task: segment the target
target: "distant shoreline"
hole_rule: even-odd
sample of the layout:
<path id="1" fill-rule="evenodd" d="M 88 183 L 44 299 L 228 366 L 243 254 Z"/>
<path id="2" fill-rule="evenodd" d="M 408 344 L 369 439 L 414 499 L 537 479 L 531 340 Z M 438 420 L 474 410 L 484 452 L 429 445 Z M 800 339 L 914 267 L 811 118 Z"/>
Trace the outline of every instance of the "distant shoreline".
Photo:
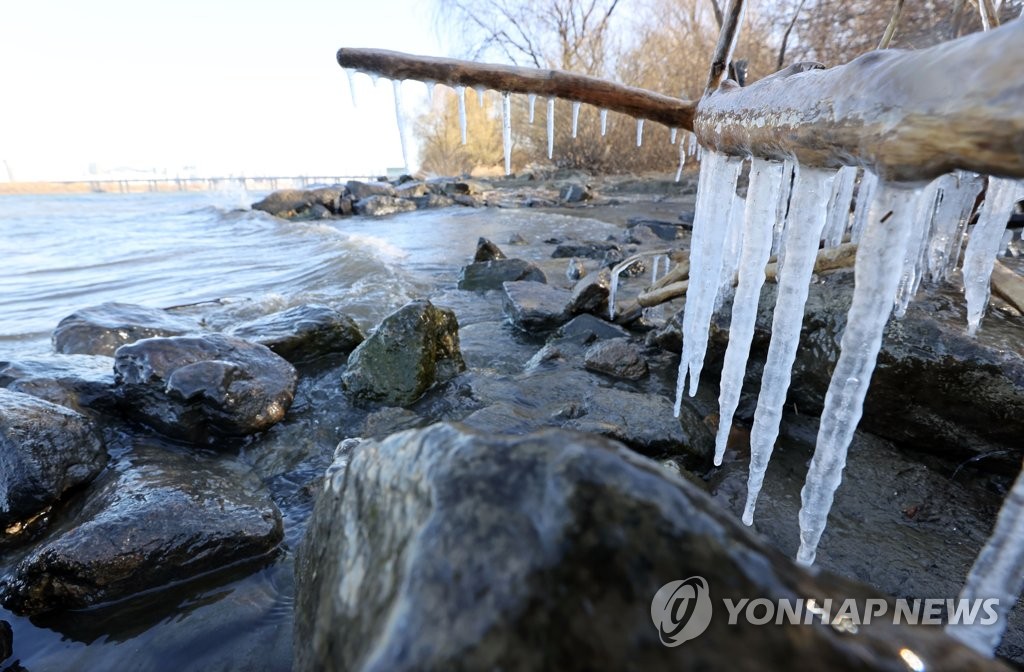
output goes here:
<path id="1" fill-rule="evenodd" d="M 269 191 L 288 188 L 307 188 L 316 184 L 332 184 L 343 183 L 351 179 L 366 179 L 365 177 L 341 176 L 312 176 L 304 177 L 156 178 L 152 179 L 138 178 L 121 180 L 113 179 L 69 181 L 42 181 L 0 182 L 0 195 L 32 195 L 102 193 L 195 192 L 216 191 L 243 186 L 250 191 Z"/>

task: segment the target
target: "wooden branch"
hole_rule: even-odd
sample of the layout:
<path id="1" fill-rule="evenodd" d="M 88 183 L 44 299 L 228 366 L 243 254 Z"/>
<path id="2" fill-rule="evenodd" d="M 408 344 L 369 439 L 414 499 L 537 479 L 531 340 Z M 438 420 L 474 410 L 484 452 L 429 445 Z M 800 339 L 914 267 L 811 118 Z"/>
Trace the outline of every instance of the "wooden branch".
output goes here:
<path id="1" fill-rule="evenodd" d="M 729 62 L 732 57 L 739 36 L 745 5 L 745 0 L 730 0 L 727 12 L 722 23 L 718 41 L 712 59 L 709 76 L 705 91 L 706 93 L 717 89 L 727 71 Z"/>
<path id="2" fill-rule="evenodd" d="M 497 64 L 483 64 L 462 60 L 410 55 L 387 50 L 342 48 L 336 53 L 339 65 L 399 80 L 408 79 L 439 82 L 452 86 L 485 87 L 499 91 L 562 98 L 587 104 L 664 124 L 669 127 L 692 130 L 695 103 L 642 89 L 626 86 L 602 79 L 558 70 L 541 70 Z"/>
<path id="3" fill-rule="evenodd" d="M 680 262 L 654 283 L 652 284 L 650 289 L 657 289 L 665 286 L 671 283 L 689 278 L 690 265 L 688 259 Z"/>
<path id="4" fill-rule="evenodd" d="M 891 17 L 877 48 L 880 50 L 888 48 L 891 41 L 895 34 L 904 4 L 904 0 L 897 0 L 894 7 Z"/>
<path id="5" fill-rule="evenodd" d="M 999 28 L 917 51 L 886 50 L 868 53 L 847 64 L 829 69 L 771 76 L 746 87 L 724 87 L 705 96 L 697 105 L 694 130 L 703 146 L 732 155 L 782 159 L 796 157 L 803 165 L 831 167 L 860 164 L 893 181 L 925 181 L 956 169 L 1016 178 L 1024 177 L 1024 66 L 1024 21 L 1013 21 Z"/>
<path id="6" fill-rule="evenodd" d="M 637 299 L 640 306 L 647 307 L 652 307 L 686 294 L 688 287 L 688 280 L 684 280 L 665 285 L 659 288 L 649 290 L 640 294 Z"/>
<path id="7" fill-rule="evenodd" d="M 1024 313 L 1024 278 L 1013 271 L 997 260 L 994 265 L 991 281 L 991 287 L 993 292 L 1016 308 L 1020 312 Z"/>

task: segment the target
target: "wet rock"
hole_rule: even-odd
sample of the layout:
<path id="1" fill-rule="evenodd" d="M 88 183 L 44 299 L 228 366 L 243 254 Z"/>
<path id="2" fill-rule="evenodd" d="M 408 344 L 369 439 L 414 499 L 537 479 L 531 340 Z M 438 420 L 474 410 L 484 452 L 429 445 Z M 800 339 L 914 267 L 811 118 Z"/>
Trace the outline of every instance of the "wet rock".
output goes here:
<path id="1" fill-rule="evenodd" d="M 508 244 L 513 245 L 523 245 L 528 244 L 527 240 L 521 233 L 515 232 L 510 235 L 508 242 Z"/>
<path id="2" fill-rule="evenodd" d="M 637 238 L 644 242 L 654 239 L 666 241 L 673 241 L 683 237 L 686 231 L 682 223 L 677 223 L 639 218 L 633 218 L 628 221 L 627 234 Z"/>
<path id="3" fill-rule="evenodd" d="M 491 261 L 476 262 L 463 267 L 460 272 L 458 283 L 458 288 L 463 290 L 476 291 L 499 290 L 504 282 L 511 281 L 526 281 L 538 283 L 546 283 L 547 279 L 542 270 L 534 264 L 521 259 L 499 259 Z"/>
<path id="4" fill-rule="evenodd" d="M 479 199 L 471 195 L 457 193 L 452 196 L 453 201 L 461 206 L 477 208 L 479 207 L 483 207 L 484 203 Z"/>
<path id="5" fill-rule="evenodd" d="M 0 501 L 0 542 L 20 533 L 20 524 L 57 502 L 70 490 L 91 481 L 106 464 L 107 454 L 91 421 L 75 411 L 29 395 L 0 388 Z"/>
<path id="6" fill-rule="evenodd" d="M 88 408 L 110 408 L 114 400 L 113 386 L 114 382 L 112 362 L 109 357 L 94 355 L 58 355 L 38 356 L 0 363 L 0 387 L 27 394 L 79 411 Z"/>
<path id="7" fill-rule="evenodd" d="M 618 338 L 599 342 L 589 348 L 585 354 L 584 361 L 585 368 L 589 370 L 620 378 L 635 380 L 645 377 L 648 372 L 648 364 L 639 346 L 628 339 Z"/>
<path id="8" fill-rule="evenodd" d="M 630 334 L 626 329 L 590 314 L 580 314 L 556 330 L 555 335 L 560 338 L 574 338 L 582 336 L 585 343 L 597 339 L 629 338 Z"/>
<path id="9" fill-rule="evenodd" d="M 455 200 L 446 195 L 440 194 L 430 193 L 424 196 L 411 199 L 419 209 L 436 208 L 443 208 L 455 205 Z"/>
<path id="10" fill-rule="evenodd" d="M 333 216 L 331 210 L 327 207 L 319 203 L 314 203 L 311 207 L 293 219 L 308 220 L 316 220 L 329 219 Z"/>
<path id="11" fill-rule="evenodd" d="M 309 208 L 316 201 L 310 192 L 296 189 L 276 190 L 262 200 L 252 204 L 252 209 L 262 211 L 274 216 L 286 219 L 292 219 Z"/>
<path id="12" fill-rule="evenodd" d="M 572 258 L 568 263 L 566 270 L 566 278 L 573 281 L 579 280 L 585 273 L 585 268 L 582 262 L 576 258 Z"/>
<path id="13" fill-rule="evenodd" d="M 373 182 L 349 181 L 346 186 L 350 195 L 355 201 L 359 201 L 370 198 L 374 196 L 386 196 L 393 197 L 397 196 L 397 192 L 393 186 L 386 182 Z"/>
<path id="14" fill-rule="evenodd" d="M 429 192 L 427 185 L 420 181 L 414 180 L 410 180 L 395 187 L 395 194 L 401 198 L 410 199 L 427 196 Z"/>
<path id="15" fill-rule="evenodd" d="M 548 331 L 558 327 L 569 319 L 568 307 L 571 296 L 569 291 L 538 282 L 519 281 L 503 283 L 503 310 L 514 326 L 524 331 L 531 332 Z"/>
<path id="16" fill-rule="evenodd" d="M 578 242 L 566 242 L 558 244 L 552 254 L 552 258 L 565 258 L 580 257 L 599 260 L 603 260 L 609 251 L 621 251 L 617 243 L 609 241 L 580 241 Z"/>
<path id="17" fill-rule="evenodd" d="M 109 302 L 79 310 L 61 320 L 51 336 L 55 351 L 64 354 L 80 354 L 113 356 L 118 347 L 141 339 L 162 336 L 176 336 L 200 331 L 198 323 L 183 317 L 176 316 L 166 311 L 132 304 Z"/>
<path id="18" fill-rule="evenodd" d="M 348 393 L 357 400 L 379 402 L 390 405 L 405 406 L 415 401 L 432 385 L 449 379 L 466 368 L 459 347 L 458 321 L 451 310 L 436 307 L 426 299 L 407 304 L 384 319 L 375 332 L 350 354 L 348 367 L 342 377 L 343 384 Z"/>
<path id="19" fill-rule="evenodd" d="M 296 563 L 296 669 L 408 670 L 527 669 L 593 670 L 764 669 L 770 660 L 793 670 L 901 669 L 900 651 L 911 648 L 929 669 L 982 669 L 989 663 L 936 629 L 895 626 L 875 620 L 852 635 L 824 625 L 730 626 L 721 600 L 779 599 L 813 595 L 815 599 L 878 598 L 878 594 L 858 584 L 824 574 L 811 574 L 756 538 L 693 485 L 607 439 L 565 431 L 548 431 L 526 436 L 498 436 L 443 424 L 362 443 L 339 466 L 319 499 Z M 702 633 L 681 649 L 664 646 L 652 619 L 652 599 L 668 582 L 700 576 L 714 605 Z"/>
<path id="20" fill-rule="evenodd" d="M 222 437 L 244 436 L 265 430 L 283 418 L 294 397 L 296 373 L 292 365 L 265 346 L 221 334 L 211 334 L 198 337 L 153 338 L 122 347 L 117 352 L 114 363 L 115 383 L 120 403 L 125 413 L 146 423 L 167 436 L 198 442 L 211 443 Z"/>
<path id="21" fill-rule="evenodd" d="M 351 198 L 348 197 L 347 189 L 342 185 L 335 185 L 337 186 L 315 188 L 308 192 L 310 198 L 314 203 L 319 204 L 328 209 L 331 214 L 349 214 L 351 211 Z M 345 204 L 346 200 L 348 204 L 349 212 L 344 212 Z"/>
<path id="22" fill-rule="evenodd" d="M 10 624 L 6 621 L 0 619 L 0 663 L 8 659 L 13 653 L 13 631 Z"/>
<path id="23" fill-rule="evenodd" d="M 230 329 L 229 333 L 233 336 L 265 345 L 277 354 L 293 363 L 310 361 L 329 354 L 347 354 L 365 339 L 354 319 L 327 306 L 314 304 L 305 304 L 247 322 Z"/>
<path id="24" fill-rule="evenodd" d="M 585 276 L 574 285 L 570 299 L 569 312 L 575 315 L 583 313 L 608 314 L 608 302 L 610 294 L 611 274 L 608 269 L 601 269 Z"/>
<path id="25" fill-rule="evenodd" d="M 416 205 L 413 201 L 385 195 L 375 195 L 356 201 L 354 207 L 355 212 L 360 215 L 373 216 L 383 216 L 403 212 L 409 212 L 416 209 Z"/>
<path id="26" fill-rule="evenodd" d="M 565 185 L 561 190 L 558 199 L 565 203 L 578 203 L 592 198 L 592 193 L 590 189 L 587 185 L 576 183 Z"/>
<path id="27" fill-rule="evenodd" d="M 506 256 L 496 244 L 484 237 L 479 237 L 473 262 L 481 262 L 506 259 Z"/>
<path id="28" fill-rule="evenodd" d="M 263 556 L 276 547 L 284 535 L 281 514 L 265 494 L 247 466 L 137 446 L 124 470 L 109 470 L 92 484 L 77 509 L 68 513 L 69 521 L 43 544 L 33 549 L 0 584 L 0 603 L 19 614 L 36 614 L 57 610 L 78 609 L 121 598 L 186 579 L 245 560 Z"/>

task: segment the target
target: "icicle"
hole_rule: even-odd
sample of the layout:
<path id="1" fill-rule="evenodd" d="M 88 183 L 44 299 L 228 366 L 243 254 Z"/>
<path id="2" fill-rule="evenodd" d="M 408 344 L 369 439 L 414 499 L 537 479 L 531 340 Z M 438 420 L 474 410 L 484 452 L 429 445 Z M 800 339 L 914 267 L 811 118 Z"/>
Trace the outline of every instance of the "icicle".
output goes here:
<path id="1" fill-rule="evenodd" d="M 403 161 L 403 168 L 407 171 L 409 166 L 405 133 L 405 121 L 402 113 L 401 90 L 402 81 L 398 80 L 393 80 L 393 86 L 396 120 L 400 139 Z"/>
<path id="2" fill-rule="evenodd" d="M 896 188 L 887 183 L 878 182 L 868 220 L 858 251 L 855 268 L 855 289 L 841 342 L 841 351 L 826 394 L 815 450 L 801 495 L 802 505 L 799 515 L 801 541 L 796 560 L 800 564 L 809 565 L 814 562 L 817 547 L 825 527 L 835 491 L 840 483 L 849 445 L 862 413 L 863 403 L 875 365 L 885 326 L 891 311 L 893 298 L 902 270 L 902 262 L 910 232 L 910 220 L 916 213 L 917 191 Z"/>
<path id="3" fill-rule="evenodd" d="M 934 253 L 935 265 L 934 271 L 930 261 L 929 271 L 933 281 L 942 280 L 956 269 L 959 264 L 967 227 L 979 195 L 985 187 L 986 178 L 978 174 L 962 171 L 957 174 L 957 185 L 955 190 L 946 189 L 936 217 L 948 218 L 955 221 L 948 224 L 956 227 L 948 241 L 942 241 L 940 233 L 937 237 L 936 246 L 942 243 L 943 247 Z"/>
<path id="4" fill-rule="evenodd" d="M 486 89 L 483 85 L 479 85 L 474 87 L 479 105 L 482 109 L 484 106 L 484 98 Z"/>
<path id="5" fill-rule="evenodd" d="M 745 200 L 733 192 L 729 211 L 728 230 L 723 255 L 721 270 L 718 283 L 719 287 L 715 299 L 714 312 L 718 312 L 726 300 L 732 297 L 733 289 L 733 283 L 738 271 L 743 241 Z"/>
<path id="6" fill-rule="evenodd" d="M 376 86 L 380 78 L 380 74 L 375 72 L 368 72 L 367 75 L 369 76 L 374 87 Z"/>
<path id="7" fill-rule="evenodd" d="M 679 149 L 679 163 L 675 177 L 675 182 L 680 183 L 685 163 L 686 156 L 685 145 L 681 140 L 678 145 Z"/>
<path id="8" fill-rule="evenodd" d="M 606 134 L 607 130 L 607 125 L 608 109 L 602 109 L 599 111 L 600 125 L 600 133 L 603 138 Z"/>
<path id="9" fill-rule="evenodd" d="M 652 268 L 651 283 L 652 285 L 657 281 L 658 275 L 659 266 L 661 258 L 660 256 L 654 256 L 652 263 Z"/>
<path id="10" fill-rule="evenodd" d="M 701 166 L 690 252 L 690 274 L 686 306 L 683 315 L 683 350 L 678 371 L 674 411 L 677 418 L 680 411 L 686 380 L 689 375 L 689 393 L 692 397 L 696 392 L 707 344 L 709 327 L 722 266 L 722 256 L 728 229 L 731 208 L 720 207 L 723 202 L 734 203 L 735 187 L 743 161 L 710 151 Z"/>
<path id="11" fill-rule="evenodd" d="M 643 119 L 637 119 L 636 124 L 636 146 L 639 148 L 642 144 L 643 129 L 644 121 Z"/>
<path id="12" fill-rule="evenodd" d="M 1012 212 L 1021 189 L 1021 183 L 1012 179 L 989 177 L 988 187 L 983 204 L 980 209 L 977 223 L 970 234 L 964 255 L 963 278 L 967 307 L 968 334 L 975 335 L 989 300 L 991 274 L 1007 222 Z"/>
<path id="13" fill-rule="evenodd" d="M 850 210 L 857 173 L 857 168 L 852 166 L 846 166 L 838 170 L 828 205 L 828 216 L 826 222 L 823 239 L 826 247 L 835 247 L 840 244 L 849 224 L 850 216 Z"/>
<path id="14" fill-rule="evenodd" d="M 691 132 L 688 139 L 688 148 L 687 152 L 689 156 L 694 156 L 697 152 L 699 145 L 695 134 Z"/>
<path id="15" fill-rule="evenodd" d="M 467 142 L 467 120 L 465 94 L 465 86 L 456 86 L 456 91 L 458 99 L 459 117 L 461 138 L 461 142 L 464 146 Z"/>
<path id="16" fill-rule="evenodd" d="M 507 91 L 502 94 L 502 131 L 504 159 L 505 172 L 506 176 L 511 174 L 511 106 L 510 95 Z"/>
<path id="17" fill-rule="evenodd" d="M 670 144 L 675 145 L 677 138 L 677 128 L 672 127 L 674 128 L 670 128 Z"/>
<path id="18" fill-rule="evenodd" d="M 427 91 L 428 105 L 433 108 L 434 99 L 434 95 L 436 86 L 436 82 L 432 80 L 426 80 L 424 83 Z"/>
<path id="19" fill-rule="evenodd" d="M 946 625 L 946 633 L 982 654 L 992 658 L 1006 628 L 1009 613 L 1017 602 L 1024 587 L 1024 493 L 1024 471 L 1022 471 L 1003 503 L 992 533 L 973 564 L 959 598 L 967 601 L 996 599 L 994 610 L 997 618 L 991 623 L 976 621 L 970 624 L 960 623 Z"/>
<path id="20" fill-rule="evenodd" d="M 777 206 L 775 224 L 773 229 L 772 254 L 776 256 L 777 276 L 779 275 L 784 264 L 784 246 L 794 179 L 795 163 L 787 159 L 783 164 L 784 168 L 783 175 L 783 186 Z"/>
<path id="21" fill-rule="evenodd" d="M 870 209 L 874 191 L 878 182 L 878 176 L 870 171 L 865 170 L 862 177 L 855 206 L 854 217 L 851 234 L 851 238 L 852 242 L 859 242 L 867 221 L 867 216 Z"/>
<path id="22" fill-rule="evenodd" d="M 354 108 L 357 107 L 357 99 L 355 87 L 354 75 L 356 71 L 353 69 L 345 68 L 345 72 L 347 76 L 349 86 L 349 90 L 352 104 Z"/>
<path id="23" fill-rule="evenodd" d="M 779 430 L 779 426 L 799 342 L 804 310 L 821 234 L 827 215 L 827 206 L 834 176 L 832 171 L 796 166 L 795 175 L 784 246 L 786 263 L 778 273 L 778 295 L 774 312 L 769 346 L 750 438 L 751 451 L 747 498 L 742 520 L 751 526 L 756 503 Z"/>
<path id="24" fill-rule="evenodd" d="M 535 106 L 537 94 L 531 93 L 528 96 L 529 124 L 533 125 L 535 117 Z"/>
<path id="25" fill-rule="evenodd" d="M 554 115 L 555 99 L 550 96 L 547 100 L 547 128 L 548 156 L 549 160 L 553 158 L 554 136 Z"/>
<path id="26" fill-rule="evenodd" d="M 905 248 L 900 279 L 894 300 L 894 316 L 900 320 L 905 314 L 910 302 L 917 293 L 923 273 L 928 242 L 931 236 L 931 229 L 937 201 L 940 178 L 936 178 L 917 194 L 917 210 L 907 223 L 910 230 Z"/>
<path id="27" fill-rule="evenodd" d="M 777 215 L 777 205 L 782 188 L 783 164 L 754 158 L 751 166 L 747 202 L 744 217 L 744 232 L 737 287 L 734 297 L 728 343 L 724 359 L 720 388 L 719 407 L 719 422 L 714 460 L 715 465 L 721 465 L 742 386 L 749 351 L 753 336 L 761 288 L 765 280 L 764 270 L 770 255 L 774 219 Z"/>
<path id="28" fill-rule="evenodd" d="M 574 140 L 577 136 L 578 126 L 578 121 L 581 104 L 580 102 L 574 101 L 572 104 L 572 119 L 571 136 Z"/>

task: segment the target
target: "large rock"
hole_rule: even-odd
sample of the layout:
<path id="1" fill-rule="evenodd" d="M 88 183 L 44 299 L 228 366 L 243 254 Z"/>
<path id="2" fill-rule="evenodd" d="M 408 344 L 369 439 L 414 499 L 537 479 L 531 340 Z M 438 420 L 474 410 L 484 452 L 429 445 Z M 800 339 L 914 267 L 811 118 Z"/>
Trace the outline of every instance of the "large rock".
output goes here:
<path id="1" fill-rule="evenodd" d="M 380 195 L 375 195 L 360 200 L 355 203 L 354 208 L 355 212 L 360 215 L 375 216 L 383 216 L 403 212 L 409 212 L 417 209 L 416 203 L 412 201 L 392 196 Z"/>
<path id="2" fill-rule="evenodd" d="M 983 669 L 991 663 L 945 636 L 940 629 L 894 626 L 876 619 L 853 635 L 826 625 L 730 625 L 722 600 L 782 599 L 811 596 L 816 600 L 879 597 L 867 588 L 824 574 L 811 574 L 761 542 L 692 485 L 609 440 L 560 430 L 512 437 L 476 433 L 459 426 L 443 424 L 393 435 L 380 442 L 367 440 L 340 457 L 317 504 L 297 561 L 296 670 L 418 671 L 500 669 L 761 670 L 772 667 L 799 670 L 906 669 L 899 652 L 911 650 L 929 670 Z M 661 644 L 676 633 L 652 624 L 652 601 L 668 583 L 698 577 L 704 595 L 689 620 L 696 638 L 675 649 Z"/>
<path id="3" fill-rule="evenodd" d="M 110 470 L 93 483 L 77 510 L 69 513 L 70 520 L 43 544 L 32 550 L 9 576 L 0 581 L 0 600 L 6 608 L 21 614 L 35 614 L 54 610 L 77 609 L 122 598 L 269 553 L 283 539 L 282 517 L 247 467 L 137 446 L 125 471 Z"/>
<path id="4" fill-rule="evenodd" d="M 458 280 L 458 288 L 463 290 L 476 291 L 499 290 L 504 282 L 529 281 L 533 282 L 546 283 L 547 279 L 542 270 L 533 263 L 520 259 L 498 259 L 471 263 L 462 268 Z"/>
<path id="5" fill-rule="evenodd" d="M 476 262 L 482 262 L 506 259 L 506 256 L 498 246 L 487 238 L 479 237 L 473 261 Z"/>
<path id="6" fill-rule="evenodd" d="M 296 373 L 292 365 L 265 346 L 218 333 L 196 337 L 153 338 L 122 347 L 117 351 L 114 366 L 117 393 L 124 411 L 168 436 L 198 442 L 213 442 L 222 437 L 244 436 L 265 430 L 283 418 L 294 397 Z"/>
<path id="7" fill-rule="evenodd" d="M 79 411 L 88 408 L 109 408 L 114 402 L 114 378 L 110 357 L 95 355 L 61 355 L 57 354 L 31 357 L 0 363 L 0 387 L 28 394 Z"/>
<path id="8" fill-rule="evenodd" d="M 251 205 L 252 209 L 262 211 L 274 216 L 286 219 L 292 219 L 309 208 L 317 201 L 310 192 L 298 189 L 276 190 L 263 199 Z"/>
<path id="9" fill-rule="evenodd" d="M 449 379 L 466 368 L 459 347 L 458 322 L 452 310 L 438 308 L 426 300 L 412 301 L 385 318 L 374 333 L 350 354 L 348 367 L 342 378 L 343 386 L 357 400 L 379 402 L 390 405 L 405 406 L 416 400 L 432 385 Z"/>
<path id="10" fill-rule="evenodd" d="M 107 455 L 91 421 L 75 411 L 22 393 L 0 388 L 0 541 L 15 536 L 21 531 L 19 523 L 38 514 L 61 499 L 68 491 L 93 479 L 106 464 Z"/>
<path id="11" fill-rule="evenodd" d="M 353 199 L 357 201 L 369 198 L 375 196 L 384 196 L 395 197 L 397 193 L 394 187 L 390 184 L 386 182 L 375 182 L 349 181 L 346 186 Z"/>
<path id="12" fill-rule="evenodd" d="M 552 330 L 566 322 L 570 316 L 568 307 L 572 294 L 567 290 L 536 282 L 525 281 L 503 282 L 503 311 L 515 327 L 528 332 L 540 332 Z"/>
<path id="13" fill-rule="evenodd" d="M 610 295 L 611 273 L 606 267 L 585 276 L 574 285 L 570 299 L 569 309 L 570 313 L 576 315 L 581 313 L 608 314 L 608 303 Z"/>
<path id="14" fill-rule="evenodd" d="M 240 324 L 228 330 L 231 335 L 264 345 L 291 362 L 306 362 L 328 354 L 348 354 L 365 339 L 354 319 L 327 306 L 312 304 L 305 304 Z"/>
<path id="15" fill-rule="evenodd" d="M 132 304 L 110 302 L 79 310 L 61 320 L 52 335 L 53 345 L 57 353 L 113 356 L 118 347 L 141 339 L 162 336 L 176 336 L 199 331 L 199 325 L 194 321 L 171 314 L 166 311 Z"/>
<path id="16" fill-rule="evenodd" d="M 622 338 L 617 338 L 596 343 L 587 350 L 584 357 L 585 367 L 589 370 L 625 379 L 637 380 L 646 376 L 648 372 L 648 364 L 639 346 L 628 339 Z"/>
<path id="17" fill-rule="evenodd" d="M 580 257 L 600 260 L 604 260 L 610 251 L 621 254 L 619 245 L 611 241 L 597 241 L 590 240 L 586 241 L 572 241 L 558 244 L 552 254 L 552 258 L 567 258 Z"/>

